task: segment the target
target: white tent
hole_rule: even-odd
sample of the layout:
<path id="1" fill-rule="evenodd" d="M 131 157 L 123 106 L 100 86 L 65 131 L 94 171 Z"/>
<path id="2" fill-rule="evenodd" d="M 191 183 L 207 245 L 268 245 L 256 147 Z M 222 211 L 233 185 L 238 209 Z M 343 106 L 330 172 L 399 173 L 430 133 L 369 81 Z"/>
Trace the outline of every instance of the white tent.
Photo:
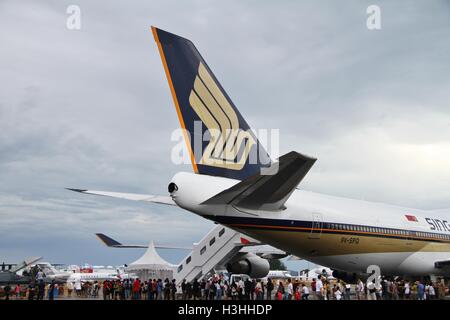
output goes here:
<path id="1" fill-rule="evenodd" d="M 143 256 L 128 265 L 125 269 L 128 273 L 133 273 L 137 275 L 141 280 L 155 279 L 163 279 L 167 278 L 172 279 L 173 275 L 174 266 L 169 263 L 159 256 L 155 248 L 153 241 L 151 241 L 146 251 Z"/>

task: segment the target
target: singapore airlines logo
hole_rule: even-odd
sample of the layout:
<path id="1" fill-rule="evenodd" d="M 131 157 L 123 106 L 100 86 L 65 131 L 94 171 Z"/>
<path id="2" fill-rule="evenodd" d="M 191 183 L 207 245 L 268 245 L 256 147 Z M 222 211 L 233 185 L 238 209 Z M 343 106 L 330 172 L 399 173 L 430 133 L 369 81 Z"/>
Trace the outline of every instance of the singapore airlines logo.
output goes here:
<path id="1" fill-rule="evenodd" d="M 241 170 L 244 166 L 249 156 L 251 148 L 256 142 L 252 134 L 239 128 L 239 120 L 233 108 L 215 82 L 204 65 L 200 62 L 198 73 L 195 79 L 193 88 L 189 97 L 189 101 L 191 106 L 210 133 L 209 143 L 204 150 L 199 164 L 225 168 L 235 170 Z"/>

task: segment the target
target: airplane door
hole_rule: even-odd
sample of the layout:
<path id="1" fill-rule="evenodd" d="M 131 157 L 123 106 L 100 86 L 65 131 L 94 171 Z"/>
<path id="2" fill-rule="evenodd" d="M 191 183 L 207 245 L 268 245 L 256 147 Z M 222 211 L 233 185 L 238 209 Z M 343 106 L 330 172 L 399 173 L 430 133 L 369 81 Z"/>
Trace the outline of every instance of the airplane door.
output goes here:
<path id="1" fill-rule="evenodd" d="M 312 213 L 312 227 L 309 236 L 310 239 L 320 239 L 321 234 L 323 225 L 323 217 L 321 213 Z"/>

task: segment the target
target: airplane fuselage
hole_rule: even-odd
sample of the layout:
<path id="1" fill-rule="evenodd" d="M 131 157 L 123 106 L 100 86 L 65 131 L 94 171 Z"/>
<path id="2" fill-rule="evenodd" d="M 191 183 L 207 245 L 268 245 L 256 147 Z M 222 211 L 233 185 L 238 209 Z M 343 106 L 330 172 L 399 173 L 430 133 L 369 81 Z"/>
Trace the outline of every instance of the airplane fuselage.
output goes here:
<path id="1" fill-rule="evenodd" d="M 286 209 L 274 212 L 247 210 L 229 205 L 206 205 L 201 203 L 239 182 L 238 180 L 182 172 L 175 175 L 172 181 L 178 188 L 170 194 L 178 206 L 250 236 L 256 239 L 290 253 L 318 264 L 327 266 L 333 269 L 357 273 L 367 273 L 367 266 L 376 265 L 381 269 L 381 273 L 387 275 L 446 275 L 450 273 L 446 267 L 436 267 L 435 262 L 450 260 L 450 224 L 444 214 L 437 214 L 431 211 L 413 209 L 379 203 L 335 197 L 296 189 L 285 204 Z"/>

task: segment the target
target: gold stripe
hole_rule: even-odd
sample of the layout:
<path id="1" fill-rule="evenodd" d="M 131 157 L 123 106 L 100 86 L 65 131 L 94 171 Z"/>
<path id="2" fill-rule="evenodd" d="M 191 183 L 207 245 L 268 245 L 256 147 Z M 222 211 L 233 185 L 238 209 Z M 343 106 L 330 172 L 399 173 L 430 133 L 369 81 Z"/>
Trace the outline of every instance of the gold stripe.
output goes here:
<path id="1" fill-rule="evenodd" d="M 235 229 L 257 239 L 285 250 L 289 249 L 291 253 L 301 257 L 306 257 L 311 256 L 314 250 L 314 256 L 342 255 L 351 254 L 378 253 L 401 252 L 450 252 L 450 243 L 432 242 L 424 240 L 400 239 L 384 237 L 372 237 L 366 234 L 337 234 L 302 232 L 294 232 L 279 230 L 268 230 L 268 226 L 264 226 L 260 229 L 248 229 L 244 227 L 247 225 L 230 225 Z M 359 238 L 359 244 L 354 244 L 345 243 L 341 241 L 343 237 L 350 238 Z M 294 227 L 279 227 L 286 229 L 294 229 L 311 230 L 310 228 Z M 293 246 L 295 242 L 295 252 L 292 252 Z M 337 232 L 345 232 L 342 230 L 334 230 Z"/>

